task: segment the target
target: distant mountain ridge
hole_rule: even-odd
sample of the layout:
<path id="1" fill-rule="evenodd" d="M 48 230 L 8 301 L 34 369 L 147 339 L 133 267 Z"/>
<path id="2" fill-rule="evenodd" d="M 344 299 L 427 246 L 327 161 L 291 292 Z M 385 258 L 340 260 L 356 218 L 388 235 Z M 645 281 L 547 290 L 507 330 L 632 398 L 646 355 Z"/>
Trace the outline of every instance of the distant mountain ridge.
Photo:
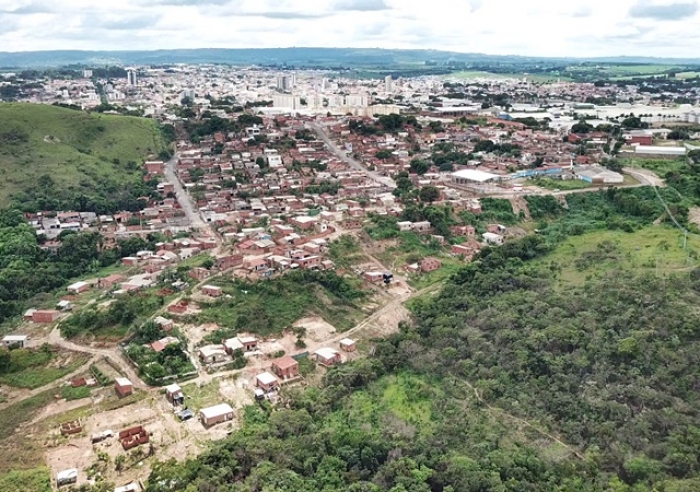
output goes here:
<path id="1" fill-rule="evenodd" d="M 360 66 L 389 67 L 418 62 L 435 63 L 529 63 L 541 61 L 545 63 L 626 63 L 700 65 L 700 58 L 663 58 L 627 56 L 588 58 L 566 57 L 536 57 L 509 55 L 492 55 L 476 53 L 463 53 L 435 50 L 407 50 L 368 48 L 333 48 L 296 47 L 290 48 L 234 49 L 209 48 L 205 49 L 177 49 L 122 51 L 91 51 L 69 50 L 13 52 L 0 52 L 0 68 L 46 68 L 70 65 L 98 66 L 111 65 L 139 65 L 185 63 L 212 63 L 238 65 L 287 65 L 299 67 L 356 67 Z"/>

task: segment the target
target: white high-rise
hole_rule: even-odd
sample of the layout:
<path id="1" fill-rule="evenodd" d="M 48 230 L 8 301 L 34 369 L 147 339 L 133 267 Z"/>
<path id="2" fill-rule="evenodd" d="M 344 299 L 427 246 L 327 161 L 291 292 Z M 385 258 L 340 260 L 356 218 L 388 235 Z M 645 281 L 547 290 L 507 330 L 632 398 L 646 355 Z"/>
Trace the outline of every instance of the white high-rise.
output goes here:
<path id="1" fill-rule="evenodd" d="M 388 74 L 385 78 L 385 92 L 390 94 L 393 90 L 393 83 L 392 76 Z"/>
<path id="2" fill-rule="evenodd" d="M 137 80 L 136 71 L 134 70 L 128 70 L 127 73 L 127 84 L 131 86 L 136 86 L 137 84 Z"/>

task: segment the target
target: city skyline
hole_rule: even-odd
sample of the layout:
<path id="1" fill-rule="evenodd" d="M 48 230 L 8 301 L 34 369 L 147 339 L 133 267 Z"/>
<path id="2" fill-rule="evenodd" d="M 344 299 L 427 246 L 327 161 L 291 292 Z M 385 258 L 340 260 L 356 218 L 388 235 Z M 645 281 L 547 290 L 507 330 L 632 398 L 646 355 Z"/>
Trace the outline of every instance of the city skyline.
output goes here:
<path id="1" fill-rule="evenodd" d="M 68 50 L 146 50 L 176 48 L 266 48 L 306 46 L 411 49 L 421 48 L 503 55 L 578 57 L 620 56 L 695 57 L 700 46 L 700 33 L 694 28 L 700 19 L 698 1 L 622 0 L 612 3 L 601 0 L 575 1 L 563 3 L 546 0 L 514 3 L 502 0 L 437 0 L 430 2 L 387 0 L 284 1 L 258 0 L 124 0 L 108 7 L 85 0 L 67 0 L 58 7 L 47 2 L 28 0 L 11 0 L 0 7 L 0 45 L 4 51 Z"/>

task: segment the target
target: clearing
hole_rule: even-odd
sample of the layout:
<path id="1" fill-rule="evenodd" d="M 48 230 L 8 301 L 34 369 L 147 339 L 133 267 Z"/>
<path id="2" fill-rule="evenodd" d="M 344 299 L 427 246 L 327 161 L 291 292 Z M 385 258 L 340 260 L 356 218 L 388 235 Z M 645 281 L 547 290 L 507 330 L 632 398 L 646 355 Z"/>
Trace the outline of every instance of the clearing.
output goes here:
<path id="1" fill-rule="evenodd" d="M 539 261 L 549 266 L 562 282 L 570 284 L 579 284 L 584 282 L 586 278 L 592 275 L 603 275 L 607 272 L 623 268 L 639 272 L 649 272 L 659 274 L 689 270 L 698 266 L 698 252 L 700 252 L 700 237 L 688 237 L 687 249 L 683 249 L 684 243 L 683 234 L 678 230 L 669 226 L 660 225 L 647 227 L 632 233 L 606 230 L 592 232 L 579 236 L 572 236 L 559 245 L 556 250 Z"/>

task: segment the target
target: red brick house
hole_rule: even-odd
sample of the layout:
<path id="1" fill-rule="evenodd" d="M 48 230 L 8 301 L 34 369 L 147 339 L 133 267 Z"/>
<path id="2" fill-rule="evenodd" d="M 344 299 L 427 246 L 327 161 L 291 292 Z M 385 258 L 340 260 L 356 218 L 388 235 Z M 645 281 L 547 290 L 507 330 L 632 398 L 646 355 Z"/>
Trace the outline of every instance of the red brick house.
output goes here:
<path id="1" fill-rule="evenodd" d="M 188 272 L 188 276 L 196 280 L 201 281 L 208 279 L 211 275 L 211 271 L 205 268 L 197 267 Z"/>
<path id="2" fill-rule="evenodd" d="M 299 374 L 299 363 L 289 355 L 284 356 L 276 359 L 272 362 L 271 371 L 281 379 L 288 379 L 297 377 Z"/>
<path id="3" fill-rule="evenodd" d="M 437 259 L 432 257 L 428 257 L 421 260 L 420 267 L 422 272 L 431 272 L 436 270 L 441 267 L 441 262 Z"/>
<path id="4" fill-rule="evenodd" d="M 36 310 L 32 315 L 32 321 L 35 323 L 50 323 L 54 322 L 58 319 L 60 315 L 60 311 L 54 310 Z"/>

